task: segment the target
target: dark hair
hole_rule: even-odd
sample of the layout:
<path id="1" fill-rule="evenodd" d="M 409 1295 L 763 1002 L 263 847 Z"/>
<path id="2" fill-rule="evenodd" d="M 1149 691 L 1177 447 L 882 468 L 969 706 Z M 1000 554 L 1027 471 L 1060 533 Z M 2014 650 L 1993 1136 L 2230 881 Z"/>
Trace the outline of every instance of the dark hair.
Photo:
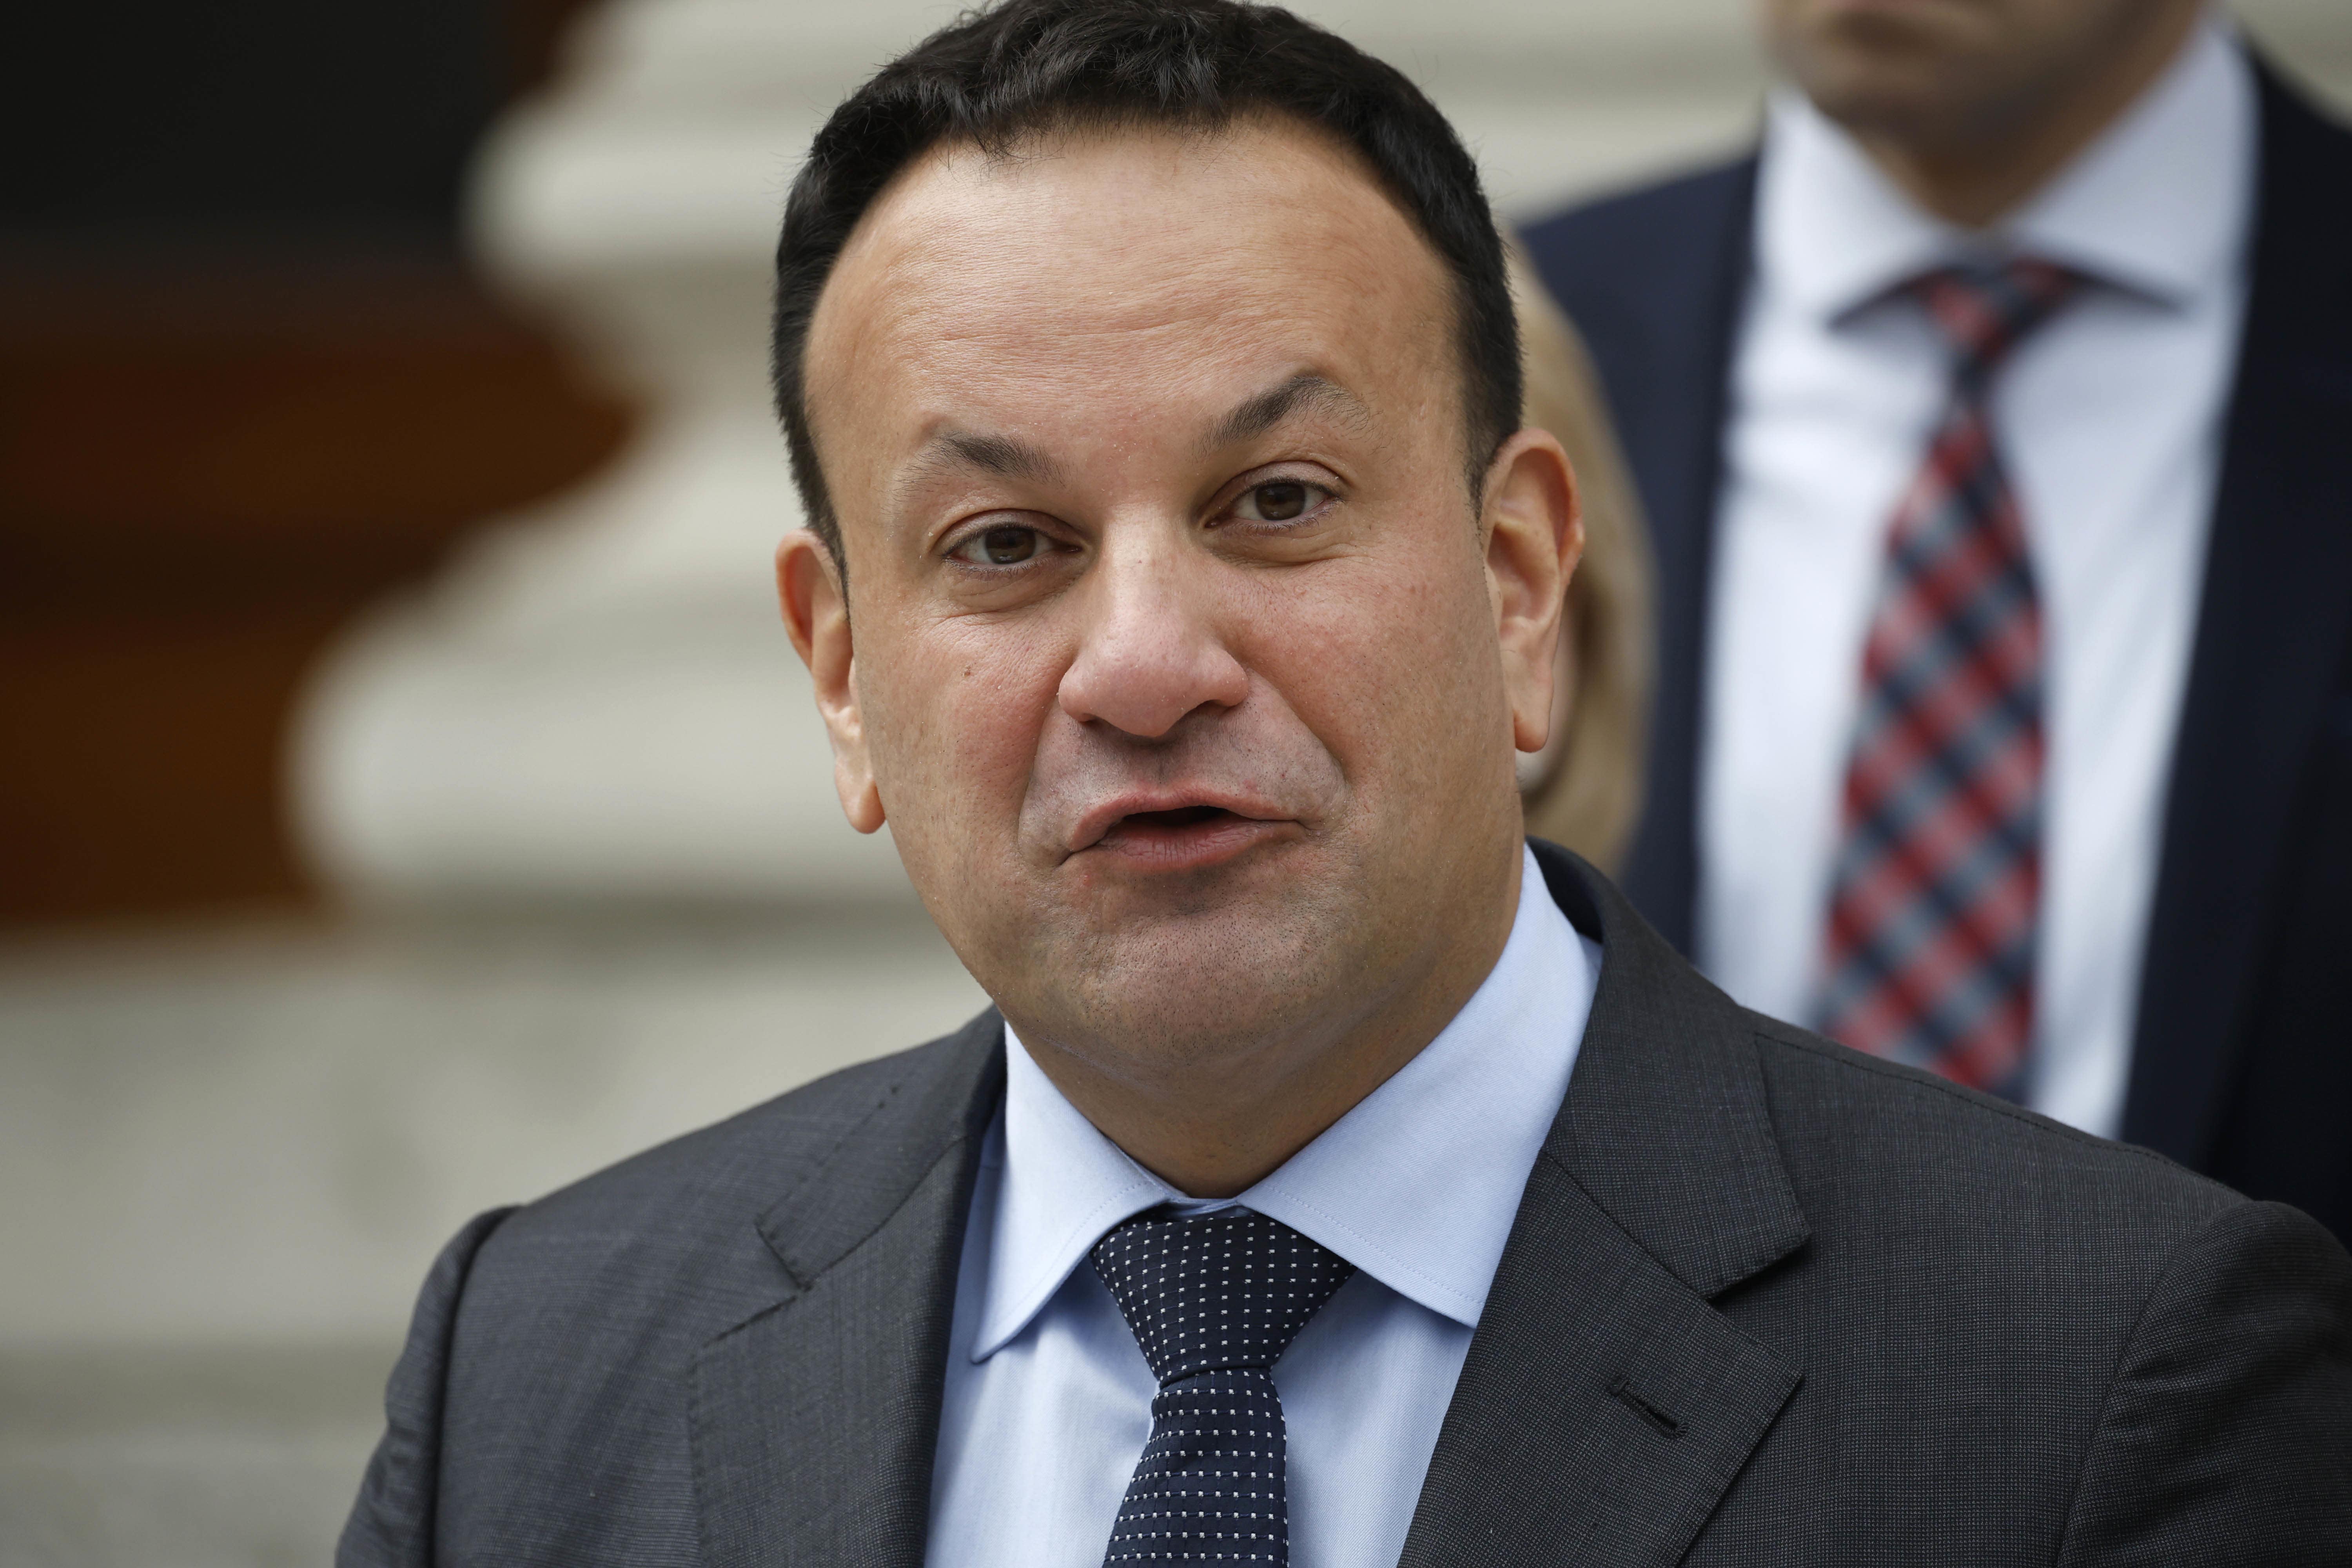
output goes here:
<path id="1" fill-rule="evenodd" d="M 1441 113 L 1403 74 L 1285 9 L 1232 0 L 1011 0 L 968 15 L 891 62 L 838 107 L 817 135 L 788 196 L 778 253 L 772 373 L 794 475 L 810 522 L 842 565 L 841 536 L 813 444 L 803 374 L 806 334 L 825 280 L 861 216 L 896 174 L 936 145 L 954 142 L 1001 152 L 1025 134 L 1086 123 L 1223 127 L 1242 112 L 1272 110 L 1323 130 L 1356 152 L 1444 260 L 1454 280 L 1473 495 L 1494 452 L 1519 425 L 1522 372 L 1502 245 L 1473 161 Z"/>

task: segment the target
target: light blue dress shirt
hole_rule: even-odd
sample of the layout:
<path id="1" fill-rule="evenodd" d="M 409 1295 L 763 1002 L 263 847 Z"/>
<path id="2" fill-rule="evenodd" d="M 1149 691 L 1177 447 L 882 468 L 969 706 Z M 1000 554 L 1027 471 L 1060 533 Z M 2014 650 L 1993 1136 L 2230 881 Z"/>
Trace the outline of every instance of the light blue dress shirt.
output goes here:
<path id="1" fill-rule="evenodd" d="M 1398 1560 L 1447 1405 L 1535 1159 L 1565 1094 L 1597 982 L 1601 951 L 1571 929 L 1527 855 L 1513 929 L 1493 971 L 1454 1020 L 1412 1061 L 1288 1162 L 1233 1201 L 1300 1230 L 1359 1268 L 1273 1368 L 1287 1428 L 1290 1559 L 1294 1568 L 1367 1568 Z M 1127 1217 L 1165 1203 L 1204 1213 L 1227 1204 L 1188 1200 L 1128 1157 L 1064 1099 L 1007 1029 L 1007 1098 L 984 1147 L 961 1268 L 934 1479 L 929 1568 L 1099 1568 L 1124 1492 L 1150 1431 L 1155 1380 L 1113 1300 L 1087 1260 L 1094 1243 Z"/>

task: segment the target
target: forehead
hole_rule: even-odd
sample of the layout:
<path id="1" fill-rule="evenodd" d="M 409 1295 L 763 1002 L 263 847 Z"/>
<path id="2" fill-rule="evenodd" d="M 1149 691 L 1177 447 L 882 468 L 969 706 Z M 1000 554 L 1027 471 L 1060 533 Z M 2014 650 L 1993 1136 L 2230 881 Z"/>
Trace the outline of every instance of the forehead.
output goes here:
<path id="1" fill-rule="evenodd" d="M 1208 132 L 1152 128 L 1075 131 L 1034 138 L 1003 153 L 946 146 L 916 162 L 877 200 L 845 248 L 821 299 L 806 349 L 812 421 L 832 475 L 835 449 L 891 427 L 984 413 L 1018 417 L 1024 405 L 1083 391 L 1101 411 L 1260 384 L 1280 371 L 1314 370 L 1370 399 L 1437 374 L 1456 398 L 1452 291 L 1442 261 L 1354 153 L 1305 125 L 1269 117 Z"/>

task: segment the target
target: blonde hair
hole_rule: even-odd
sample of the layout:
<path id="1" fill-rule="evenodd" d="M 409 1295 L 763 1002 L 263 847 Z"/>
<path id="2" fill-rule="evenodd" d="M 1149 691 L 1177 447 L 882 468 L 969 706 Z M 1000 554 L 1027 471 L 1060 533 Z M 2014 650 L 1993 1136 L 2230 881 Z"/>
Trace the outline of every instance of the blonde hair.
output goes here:
<path id="1" fill-rule="evenodd" d="M 1523 423 L 1549 431 L 1564 447 L 1576 475 L 1586 535 L 1584 555 L 1568 587 L 1560 654 L 1561 692 L 1555 701 L 1553 737 L 1541 752 L 1521 756 L 1521 782 L 1528 832 L 1562 844 L 1613 873 L 1627 847 L 1640 808 L 1652 683 L 1653 575 L 1645 523 L 1589 358 L 1573 326 L 1549 296 L 1537 274 L 1514 247 L 1509 273 L 1519 321 L 1526 380 Z"/>

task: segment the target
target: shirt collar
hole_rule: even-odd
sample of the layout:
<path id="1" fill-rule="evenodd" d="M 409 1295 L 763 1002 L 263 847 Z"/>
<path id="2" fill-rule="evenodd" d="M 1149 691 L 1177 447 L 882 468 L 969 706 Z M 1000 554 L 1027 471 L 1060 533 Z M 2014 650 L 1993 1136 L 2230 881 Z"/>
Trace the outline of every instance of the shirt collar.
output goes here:
<path id="1" fill-rule="evenodd" d="M 1853 139 L 1793 89 L 1777 90 L 1769 106 L 1759 190 L 1759 264 L 1777 296 L 1827 324 L 1836 321 L 1933 266 L 1968 258 L 2030 252 L 2176 309 L 2208 292 L 2231 287 L 2239 273 L 2254 186 L 2257 107 L 2251 67 L 2223 22 L 2208 18 L 2156 82 L 2096 141 L 2015 213 L 1989 231 L 1964 230 L 1921 211 L 1874 165 Z"/>
<path id="2" fill-rule="evenodd" d="M 1525 854 L 1514 926 L 1494 970 L 1448 1026 L 1405 1067 L 1265 1179 L 1231 1201 L 1292 1226 L 1405 1297 L 1463 1325 L 1475 1327 L 1537 1153 L 1565 1094 L 1597 979 L 1601 950 L 1577 934 L 1549 898 L 1532 854 Z M 1007 1097 L 987 1158 L 1002 1158 L 984 1301 L 971 1358 L 982 1362 L 1024 1331 L 1106 1232 L 1130 1216 L 1167 1202 L 1201 1213 L 1229 1205 L 1188 1200 L 1120 1151 L 1059 1093 L 1007 1026 Z"/>

